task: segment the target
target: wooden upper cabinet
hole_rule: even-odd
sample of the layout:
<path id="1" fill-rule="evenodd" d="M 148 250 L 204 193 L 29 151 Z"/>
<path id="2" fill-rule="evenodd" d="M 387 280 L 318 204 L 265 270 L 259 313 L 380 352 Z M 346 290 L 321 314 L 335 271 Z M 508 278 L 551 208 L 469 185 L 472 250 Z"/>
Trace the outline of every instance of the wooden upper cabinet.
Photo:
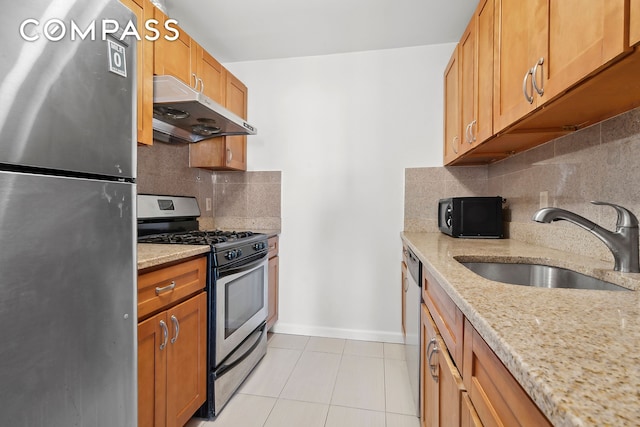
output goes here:
<path id="1" fill-rule="evenodd" d="M 548 0 L 532 0 L 528 1 L 510 0 L 495 0 L 494 65 L 494 98 L 493 102 L 494 132 L 502 130 L 535 109 L 536 105 L 536 99 L 532 94 L 533 90 L 530 70 L 544 53 L 545 46 Z"/>
<path id="2" fill-rule="evenodd" d="M 640 43 L 640 0 L 630 0 L 630 14 L 629 37 L 629 45 L 633 46 Z"/>
<path id="3" fill-rule="evenodd" d="M 460 155 L 481 144 L 493 135 L 493 114 L 492 110 L 493 100 L 493 42 L 494 0 L 481 0 L 474 15 L 471 20 L 458 45 L 459 53 L 460 90 L 461 114 L 461 140 Z"/>
<path id="4" fill-rule="evenodd" d="M 137 143 L 149 145 L 153 144 L 152 116 L 153 102 L 153 43 L 145 38 L 145 34 L 142 31 L 145 22 L 149 19 L 153 18 L 154 10 L 153 6 L 149 0 L 121 0 L 121 2 L 135 13 L 137 22 L 137 27 L 141 34 L 141 40 L 137 42 L 136 68 L 137 84 Z"/>
<path id="5" fill-rule="evenodd" d="M 628 27 L 625 23 L 625 0 L 535 0 L 524 2 L 513 0 L 496 0 L 495 21 L 495 48 L 494 131 L 498 132 L 513 124 L 541 105 L 554 99 L 582 80 L 601 69 L 613 60 L 629 51 L 627 40 Z"/>
<path id="6" fill-rule="evenodd" d="M 461 127 L 461 114 L 460 109 L 459 86 L 460 86 L 459 77 L 458 47 L 456 47 L 445 70 L 444 77 L 444 160 L 445 165 L 456 159 L 460 151 L 461 137 L 460 133 Z"/>
<path id="7" fill-rule="evenodd" d="M 248 89 L 242 82 L 230 73 L 227 72 L 226 101 L 226 108 L 242 118 L 247 119 L 247 109 Z M 231 169 L 240 170 L 246 170 L 247 155 L 246 148 L 247 136 L 228 136 L 226 139 L 226 146 L 227 167 Z"/>
<path id="8" fill-rule="evenodd" d="M 493 71 L 494 63 L 494 0 L 480 0 L 475 16 L 476 24 L 476 66 L 474 84 L 475 93 L 474 98 L 475 117 L 476 123 L 471 129 L 473 137 L 480 143 L 484 142 L 493 136 L 493 93 L 494 75 Z"/>
<path id="9" fill-rule="evenodd" d="M 222 105 L 225 105 L 226 85 L 226 71 L 222 65 L 211 55 L 198 44 L 195 42 L 196 54 L 195 60 L 196 62 L 196 74 L 198 79 L 200 79 L 199 84 L 203 86 L 198 88 L 208 97 Z"/>
<path id="10" fill-rule="evenodd" d="M 586 77 L 600 69 L 614 59 L 629 51 L 627 39 L 628 30 L 625 24 L 625 3 L 629 0 L 589 0 L 585 8 L 585 0 L 548 0 L 548 21 L 546 25 L 548 29 L 547 48 L 543 53 L 544 63 L 536 77 L 544 91 L 540 98 L 543 103 L 552 99 Z"/>
<path id="11" fill-rule="evenodd" d="M 460 137 L 461 141 L 459 149 L 459 155 L 471 149 L 474 145 L 475 141 L 472 128 L 477 124 L 475 102 L 474 103 L 475 91 L 476 59 L 476 20 L 474 16 L 469 23 L 458 45 L 458 55 L 459 87 L 460 109 L 461 124 Z"/>
<path id="12" fill-rule="evenodd" d="M 227 136 L 221 137 L 211 138 L 189 146 L 190 160 L 190 167 L 196 167 L 214 170 L 246 170 L 247 166 L 247 153 L 246 136 Z M 225 70 L 225 78 L 226 82 L 225 91 L 225 100 L 223 104 L 227 109 L 239 116 L 246 119 L 247 115 L 247 101 L 248 91 L 246 86 L 232 74 Z"/>
<path id="13" fill-rule="evenodd" d="M 179 30 L 179 39 L 170 42 L 161 36 L 154 43 L 154 74 L 159 75 L 171 75 L 194 87 L 196 83 L 194 75 L 196 71 L 194 66 L 196 54 L 195 43 L 185 31 L 176 26 L 173 26 Z M 169 18 L 157 8 L 155 10 L 155 19 L 159 22 L 156 28 L 164 28 L 165 21 Z"/>

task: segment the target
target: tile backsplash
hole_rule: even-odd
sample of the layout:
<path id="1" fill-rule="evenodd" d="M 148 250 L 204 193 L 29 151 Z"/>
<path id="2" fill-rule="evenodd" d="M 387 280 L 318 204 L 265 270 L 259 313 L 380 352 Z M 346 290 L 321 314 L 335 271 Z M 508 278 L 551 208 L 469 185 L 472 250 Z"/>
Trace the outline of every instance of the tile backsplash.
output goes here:
<path id="1" fill-rule="evenodd" d="M 405 211 L 404 226 L 406 231 L 437 231 L 436 205 L 439 198 L 455 196 L 501 196 L 507 199 L 506 231 L 510 238 L 608 260 L 613 259 L 605 246 L 588 232 L 564 221 L 541 225 L 530 220 L 546 197 L 547 205 L 567 209 L 585 217 L 608 229 L 615 229 L 616 213 L 612 208 L 592 205 L 588 201 L 597 200 L 620 204 L 640 216 L 640 150 L 640 107 L 605 121 L 554 140 L 540 146 L 487 166 L 461 167 L 414 168 L 405 170 Z"/>
<path id="2" fill-rule="evenodd" d="M 201 210 L 200 227 L 204 229 L 215 229 L 258 230 L 262 229 L 279 230 L 281 226 L 281 171 L 219 172 L 189 167 L 189 147 L 185 144 L 166 144 L 157 142 L 152 146 L 138 146 L 138 176 L 137 181 L 138 193 L 175 195 L 196 197 Z M 211 199 L 211 211 L 206 211 L 207 199 Z"/>

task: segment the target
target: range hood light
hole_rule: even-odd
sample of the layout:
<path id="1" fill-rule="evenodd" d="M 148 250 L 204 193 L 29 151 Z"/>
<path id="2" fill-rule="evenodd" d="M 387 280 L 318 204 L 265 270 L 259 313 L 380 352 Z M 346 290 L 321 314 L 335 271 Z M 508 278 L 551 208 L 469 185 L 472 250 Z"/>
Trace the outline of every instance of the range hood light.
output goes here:
<path id="1" fill-rule="evenodd" d="M 214 126 L 218 123 L 217 122 L 215 119 L 205 118 L 198 118 L 197 121 L 205 125 Z"/>
<path id="2" fill-rule="evenodd" d="M 212 136 L 220 132 L 221 128 L 217 127 L 202 125 L 195 125 L 193 126 L 192 127 L 192 132 L 199 135 L 207 137 Z"/>
<path id="3" fill-rule="evenodd" d="M 181 110 L 169 107 L 164 107 L 158 106 L 153 108 L 154 115 L 166 118 L 172 120 L 180 120 L 188 118 L 190 115 L 188 112 Z"/>

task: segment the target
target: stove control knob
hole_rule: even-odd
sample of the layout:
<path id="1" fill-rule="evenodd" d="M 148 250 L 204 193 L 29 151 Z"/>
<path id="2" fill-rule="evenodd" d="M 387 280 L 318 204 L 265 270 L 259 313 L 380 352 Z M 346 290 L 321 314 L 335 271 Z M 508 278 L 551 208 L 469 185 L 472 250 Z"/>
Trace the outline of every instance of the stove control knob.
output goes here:
<path id="1" fill-rule="evenodd" d="M 241 249 L 237 249 L 236 252 L 236 256 L 238 257 L 242 256 L 242 251 Z"/>
<path id="2" fill-rule="evenodd" d="M 233 251 L 229 251 L 225 254 L 225 258 L 228 260 L 233 260 L 237 255 L 236 250 L 231 250 Z"/>

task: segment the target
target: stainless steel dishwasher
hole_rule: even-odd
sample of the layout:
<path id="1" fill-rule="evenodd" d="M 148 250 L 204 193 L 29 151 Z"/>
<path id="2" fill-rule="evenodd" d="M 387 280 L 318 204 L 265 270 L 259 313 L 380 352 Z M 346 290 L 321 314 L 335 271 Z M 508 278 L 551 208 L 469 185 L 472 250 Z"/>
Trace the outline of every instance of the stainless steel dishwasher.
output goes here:
<path id="1" fill-rule="evenodd" d="M 420 326 L 421 292 L 421 272 L 422 268 L 420 260 L 417 257 L 409 248 L 405 248 L 406 252 L 407 266 L 408 273 L 407 275 L 404 289 L 406 294 L 406 314 L 405 356 L 413 398 L 415 406 L 415 414 L 419 417 L 420 406 L 419 402 L 420 396 Z"/>

